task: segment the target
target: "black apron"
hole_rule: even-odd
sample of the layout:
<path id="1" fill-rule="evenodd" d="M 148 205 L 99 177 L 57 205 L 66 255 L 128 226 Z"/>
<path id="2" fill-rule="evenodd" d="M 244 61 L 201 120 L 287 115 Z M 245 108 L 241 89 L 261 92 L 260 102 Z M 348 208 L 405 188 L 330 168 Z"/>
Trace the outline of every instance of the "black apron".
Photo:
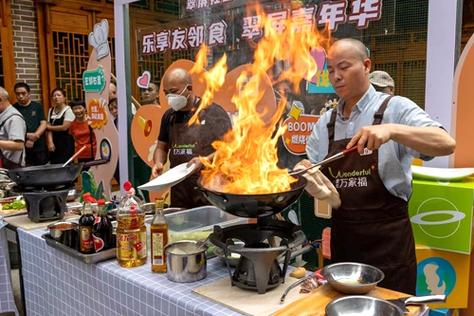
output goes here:
<path id="1" fill-rule="evenodd" d="M 68 130 L 63 131 L 53 131 L 52 134 L 53 142 L 55 146 L 55 151 L 51 153 L 51 157 L 50 160 L 51 164 L 60 163 L 64 163 L 70 158 L 71 158 L 75 151 L 75 146 L 73 137 L 70 135 Z M 54 126 L 60 126 L 64 123 L 65 110 L 62 114 L 61 118 L 51 119 L 53 109 L 51 107 L 49 114 L 49 123 Z"/>
<path id="2" fill-rule="evenodd" d="M 171 168 L 183 163 L 189 162 L 194 157 L 209 155 L 213 150 L 211 144 L 216 138 L 211 126 L 206 126 L 199 123 L 188 125 L 188 119 L 185 119 L 184 122 L 176 123 L 176 113 L 173 113 L 170 122 L 170 136 L 169 143 L 170 149 L 169 156 Z M 192 208 L 210 204 L 201 192 L 195 190 L 199 176 L 199 172 L 192 174 L 185 180 L 176 185 L 171 188 L 171 207 Z M 201 101 L 196 97 L 196 104 Z M 204 118 L 200 117 L 200 121 L 204 119 Z"/>
<path id="3" fill-rule="evenodd" d="M 412 229 L 408 214 L 408 202 L 391 194 L 385 187 L 379 175 L 378 168 L 378 150 L 374 150 L 371 154 L 362 156 L 355 152 L 326 166 L 322 171 L 334 185 L 340 194 L 342 203 L 340 208 L 333 211 L 332 216 L 331 241 L 331 258 L 333 262 L 358 262 L 372 265 L 381 269 L 386 276 L 379 286 L 409 294 L 416 294 L 416 267 L 415 247 Z M 329 141 L 328 156 L 332 155 L 344 150 L 350 139 L 334 140 L 334 133 L 337 110 L 334 108 L 330 121 L 327 125 Z M 381 123 L 384 112 L 391 97 L 387 97 L 374 116 L 373 126 Z"/>

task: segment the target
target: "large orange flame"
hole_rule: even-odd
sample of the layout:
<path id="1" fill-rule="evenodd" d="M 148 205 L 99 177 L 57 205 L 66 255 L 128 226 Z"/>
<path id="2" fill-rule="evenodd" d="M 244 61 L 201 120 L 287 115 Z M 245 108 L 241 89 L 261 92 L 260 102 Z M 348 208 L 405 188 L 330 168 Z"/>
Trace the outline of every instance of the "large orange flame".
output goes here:
<path id="1" fill-rule="evenodd" d="M 224 136 L 223 140 L 216 141 L 212 144 L 216 151 L 212 159 L 200 158 L 204 165 L 204 169 L 201 173 L 201 182 L 206 188 L 222 192 L 242 194 L 261 194 L 288 191 L 292 182 L 297 180 L 288 174 L 288 169 L 278 168 L 277 144 L 278 138 L 285 132 L 285 127 L 281 125 L 280 121 L 286 105 L 286 99 L 282 98 L 269 123 L 262 120 L 262 113 L 258 113 L 256 107 L 265 92 L 260 89 L 260 83 L 272 70 L 275 64 L 283 61 L 286 66 L 279 74 L 273 74 L 273 84 L 285 82 L 290 84 L 295 92 L 299 92 L 299 86 L 302 79 L 310 80 L 317 73 L 317 65 L 310 53 L 312 49 L 324 46 L 328 41 L 327 37 L 322 36 L 314 29 L 301 32 L 296 32 L 298 21 L 286 20 L 283 32 L 279 32 L 272 26 L 272 20 L 266 17 L 264 13 L 259 10 L 264 26 L 264 36 L 258 43 L 254 53 L 254 60 L 248 72 L 244 72 L 237 80 L 237 93 L 231 98 L 238 111 L 233 121 L 233 129 Z M 215 92 L 223 84 L 225 75 L 223 62 L 225 55 L 204 79 L 207 85 L 205 103 L 203 98 L 199 111 L 209 105 Z M 202 48 L 197 61 L 196 69 L 204 69 L 206 65 L 205 53 L 207 48 Z"/>

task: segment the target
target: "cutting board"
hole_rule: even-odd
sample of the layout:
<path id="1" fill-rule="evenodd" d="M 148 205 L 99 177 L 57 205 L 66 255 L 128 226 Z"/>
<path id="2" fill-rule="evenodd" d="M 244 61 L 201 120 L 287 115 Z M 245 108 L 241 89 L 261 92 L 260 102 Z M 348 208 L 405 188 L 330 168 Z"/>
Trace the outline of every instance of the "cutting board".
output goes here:
<path id="1" fill-rule="evenodd" d="M 231 285 L 230 277 L 226 276 L 209 284 L 193 289 L 194 292 L 219 303 L 223 304 L 232 309 L 246 315 L 257 316 L 270 315 L 276 311 L 296 300 L 309 294 L 299 294 L 299 286 L 291 290 L 285 300 L 285 304 L 279 304 L 280 298 L 287 287 L 298 280 L 291 277 L 287 277 L 284 284 L 282 284 L 276 288 L 263 294 L 259 294 L 255 291 L 244 290 Z"/>
<path id="2" fill-rule="evenodd" d="M 206 285 L 193 289 L 194 292 L 228 307 L 245 315 L 260 316 L 270 315 L 277 316 L 303 316 L 301 315 L 321 316 L 325 316 L 325 308 L 328 303 L 334 299 L 344 295 L 334 290 L 328 285 L 321 286 L 308 294 L 299 294 L 299 286 L 289 292 L 284 304 L 279 304 L 279 300 L 285 289 L 298 280 L 287 276 L 285 283 L 274 289 L 264 294 L 260 295 L 252 291 L 247 291 L 231 285 L 229 277 L 224 277 Z M 371 291 L 368 295 L 384 299 L 394 299 L 409 296 L 406 294 L 378 287 Z M 420 314 L 420 307 L 409 307 L 409 316 L 416 316 Z"/>
<path id="3" fill-rule="evenodd" d="M 281 309 L 272 315 L 275 316 L 300 316 L 304 315 L 319 316 L 325 316 L 325 308 L 331 301 L 344 295 L 334 290 L 328 285 L 323 285 L 304 297 Z M 366 295 L 382 299 L 396 299 L 409 296 L 409 295 L 383 288 L 377 287 Z M 410 306 L 406 308 L 410 311 L 404 315 L 413 316 L 419 316 L 422 308 L 417 306 Z"/>
<path id="4" fill-rule="evenodd" d="M 48 221 L 36 223 L 30 220 L 27 215 L 18 215 L 20 216 L 15 216 L 4 218 L 4 221 L 13 226 L 18 228 L 18 227 L 23 229 L 26 230 L 31 230 L 41 228 L 46 228 L 49 224 L 59 220 Z M 70 214 L 72 215 L 67 214 L 69 215 L 65 215 L 62 221 L 68 220 L 72 220 L 78 218 L 79 218 L 79 216 L 75 214 Z"/>

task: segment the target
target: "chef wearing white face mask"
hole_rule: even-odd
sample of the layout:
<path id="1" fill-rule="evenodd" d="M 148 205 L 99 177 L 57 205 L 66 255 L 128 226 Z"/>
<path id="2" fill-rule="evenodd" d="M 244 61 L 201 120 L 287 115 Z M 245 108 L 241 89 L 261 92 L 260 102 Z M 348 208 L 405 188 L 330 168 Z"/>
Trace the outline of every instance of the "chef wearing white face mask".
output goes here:
<path id="1" fill-rule="evenodd" d="M 185 69 L 177 68 L 166 73 L 162 80 L 163 89 L 170 108 L 166 111 L 161 119 L 160 131 L 154 157 L 154 165 L 152 169 L 152 176 L 156 178 L 162 171 L 169 155 L 171 168 L 199 156 L 207 156 L 213 152 L 212 142 L 221 138 L 231 127 L 230 118 L 223 108 L 216 104 L 212 104 L 199 114 L 199 122 L 189 126 L 188 122 L 198 107 L 201 99 L 193 94 L 191 77 Z M 182 182 L 171 188 L 171 207 L 191 208 L 209 204 L 202 194 L 194 189 L 197 185 L 198 173 L 192 175 Z"/>
<path id="2" fill-rule="evenodd" d="M 189 97 L 189 93 L 187 97 L 182 95 L 187 89 L 189 86 L 187 85 L 179 94 L 171 93 L 166 94 L 167 101 L 171 108 L 175 111 L 179 111 L 186 107 Z"/>

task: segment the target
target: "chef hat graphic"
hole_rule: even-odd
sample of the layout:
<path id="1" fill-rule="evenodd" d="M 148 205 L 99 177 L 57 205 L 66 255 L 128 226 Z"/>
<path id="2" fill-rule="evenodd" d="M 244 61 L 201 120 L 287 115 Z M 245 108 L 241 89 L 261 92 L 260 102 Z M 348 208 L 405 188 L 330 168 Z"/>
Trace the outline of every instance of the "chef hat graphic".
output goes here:
<path id="1" fill-rule="evenodd" d="M 93 32 L 89 33 L 89 43 L 96 49 L 97 55 L 97 60 L 99 60 L 104 57 L 105 57 L 109 54 L 108 35 L 109 28 L 108 21 L 104 19 L 99 23 L 95 24 Z"/>

